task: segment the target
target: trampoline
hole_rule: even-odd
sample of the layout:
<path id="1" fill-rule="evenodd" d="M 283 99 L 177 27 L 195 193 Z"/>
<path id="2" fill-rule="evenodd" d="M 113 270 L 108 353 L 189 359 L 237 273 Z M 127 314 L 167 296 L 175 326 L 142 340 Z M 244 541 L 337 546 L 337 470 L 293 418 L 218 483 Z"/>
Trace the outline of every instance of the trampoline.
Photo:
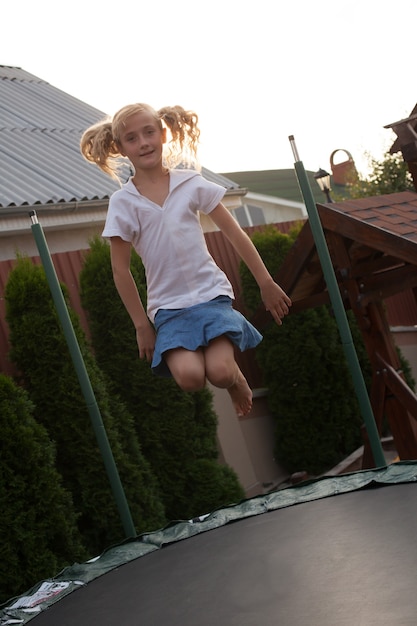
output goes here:
<path id="1" fill-rule="evenodd" d="M 417 626 L 417 602 L 414 579 L 417 561 L 417 534 L 414 527 L 417 516 L 417 462 L 405 461 L 382 468 L 333 477 L 324 477 L 241 502 L 193 520 L 179 522 L 111 548 L 90 562 L 73 565 L 51 580 L 41 581 L 24 595 L 9 602 L 0 611 L 0 626 L 29 623 L 33 626 L 211 626 L 374 626 Z M 356 364 L 353 343 L 345 339 L 350 335 L 338 284 L 333 269 L 305 172 L 295 147 L 294 138 L 290 136 L 296 163 L 296 171 L 305 200 L 327 286 L 351 367 Z M 71 340 L 73 331 L 42 231 L 33 211 L 32 228 L 43 262 L 50 271 L 52 294 Z M 394 364 L 382 362 L 387 377 L 380 395 L 395 392 L 409 412 L 416 402 L 405 389 Z M 350 214 L 341 222 L 339 209 L 336 229 L 333 216 L 327 221 L 330 232 L 339 236 L 343 225 L 350 241 L 352 229 Z M 378 435 L 370 406 L 362 410 L 370 441 Z M 86 400 L 93 423 L 101 427 L 92 389 Z M 362 378 L 354 371 L 355 389 L 359 398 L 368 397 Z M 303 262 L 309 264 L 313 244 L 309 232 L 303 229 L 308 242 Z M 81 354 L 73 361 L 81 379 L 84 372 Z M 386 252 L 392 249 L 390 239 L 384 242 Z M 387 230 L 379 229 L 378 242 Z M 102 457 L 109 459 L 103 444 Z M 354 227 L 359 228 L 360 221 L 354 218 Z M 352 297 L 356 303 L 357 292 L 354 288 Z"/>
<path id="2" fill-rule="evenodd" d="M 208 625 L 231 626 L 330 626 L 415 625 L 417 621 L 417 602 L 414 579 L 417 562 L 417 534 L 414 526 L 417 516 L 417 462 L 399 462 L 384 468 L 322 478 L 290 487 L 219 510 L 196 520 L 180 522 L 112 548 L 91 562 L 70 567 L 48 584 L 58 585 L 56 593 L 40 602 L 34 601 L 41 584 L 0 612 L 0 624 L 31 622 L 29 626 L 160 626 Z"/>

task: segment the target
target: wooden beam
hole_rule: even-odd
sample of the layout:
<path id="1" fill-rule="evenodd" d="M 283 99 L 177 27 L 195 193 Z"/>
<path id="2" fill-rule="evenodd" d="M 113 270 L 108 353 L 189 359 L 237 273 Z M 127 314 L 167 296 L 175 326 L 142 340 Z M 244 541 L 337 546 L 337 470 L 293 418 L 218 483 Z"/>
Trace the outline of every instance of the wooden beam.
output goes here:
<path id="1" fill-rule="evenodd" d="M 361 306 L 365 306 L 370 302 L 379 300 L 383 300 L 396 294 L 417 287 L 417 266 L 404 265 L 390 271 L 383 272 L 370 277 L 363 278 L 360 283 L 360 300 Z"/>
<path id="2" fill-rule="evenodd" d="M 363 316 L 369 320 L 368 329 L 360 327 L 372 368 L 374 382 L 378 375 L 384 380 L 383 390 L 379 382 L 379 393 L 383 393 L 384 410 L 398 453 L 402 459 L 417 459 L 417 439 L 410 420 L 410 416 L 406 406 L 402 402 L 403 396 L 398 397 L 387 385 L 388 381 L 382 374 L 383 365 L 388 364 L 394 372 L 400 370 L 400 363 L 397 350 L 391 334 L 382 301 L 370 302 L 363 310 Z M 373 408 L 379 406 L 374 399 Z"/>
<path id="3" fill-rule="evenodd" d="M 367 329 L 369 325 L 369 321 L 360 306 L 360 291 L 356 280 L 352 275 L 352 264 L 349 252 L 349 245 L 348 240 L 337 234 L 329 231 L 327 234 L 332 247 L 334 264 L 337 266 L 337 274 L 339 281 L 339 285 L 345 301 L 347 300 L 351 309 L 354 311 L 358 324 L 362 331 Z"/>
<path id="4" fill-rule="evenodd" d="M 404 261 L 392 256 L 377 252 L 371 259 L 361 260 L 356 261 L 353 259 L 352 275 L 356 278 L 375 274 L 383 271 L 388 270 L 404 265 Z M 416 271 L 417 269 L 417 263 L 416 265 Z"/>
<path id="5" fill-rule="evenodd" d="M 400 401 L 401 403 L 414 419 L 417 421 L 417 397 L 397 371 L 383 358 L 377 352 L 376 356 L 381 368 L 381 373 L 385 381 L 386 385 L 391 391 Z"/>
<path id="6" fill-rule="evenodd" d="M 342 236 L 372 248 L 391 255 L 404 261 L 412 264 L 416 264 L 417 248 L 417 242 L 405 237 L 399 237 L 398 234 L 392 233 L 369 223 L 352 217 L 340 210 L 336 210 L 332 205 L 318 205 L 319 213 L 324 229 L 340 234 Z"/>

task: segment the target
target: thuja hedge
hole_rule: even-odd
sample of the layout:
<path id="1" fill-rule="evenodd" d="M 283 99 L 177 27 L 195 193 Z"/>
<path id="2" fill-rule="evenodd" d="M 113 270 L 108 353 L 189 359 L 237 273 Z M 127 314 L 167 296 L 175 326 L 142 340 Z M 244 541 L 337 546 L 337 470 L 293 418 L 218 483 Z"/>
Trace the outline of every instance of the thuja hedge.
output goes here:
<path id="1" fill-rule="evenodd" d="M 276 429 L 275 450 L 277 459 L 290 471 L 305 470 L 312 474 L 318 474 L 328 469 L 361 445 L 361 426 L 362 420 L 350 373 L 347 365 L 336 322 L 328 307 L 323 306 L 287 316 L 280 327 L 272 323 L 263 331 L 264 339 L 257 350 L 257 355 L 269 393 L 268 398 Z M 253 234 L 253 240 L 271 273 L 275 275 L 300 230 L 296 228 L 286 236 L 273 227 L 268 227 L 262 232 Z M 254 312 L 260 303 L 259 291 L 248 269 L 242 263 L 241 274 L 245 301 L 250 311 Z M 365 379 L 369 380 L 369 363 L 362 340 L 354 319 L 349 315 L 352 334 Z"/>
<path id="2" fill-rule="evenodd" d="M 122 525 L 88 411 L 53 302 L 43 268 L 32 264 L 29 259 L 20 258 L 10 274 L 6 287 L 6 317 L 10 330 L 10 357 L 22 374 L 22 382 L 33 402 L 35 419 L 47 429 L 50 438 L 56 443 L 56 466 L 63 478 L 63 484 L 72 495 L 77 516 L 78 527 L 89 554 L 95 554 L 112 544 L 125 538 Z M 71 318 L 125 492 L 137 533 L 158 529 L 166 522 L 157 481 L 142 453 L 134 430 L 132 417 L 123 403 L 108 393 L 105 377 L 97 365 L 77 317 L 69 306 Z M 63 286 L 63 292 L 68 303 L 67 289 Z"/>
<path id="3" fill-rule="evenodd" d="M 63 487 L 61 478 L 55 466 L 55 448 L 45 428 L 34 419 L 34 407 L 26 391 L 16 385 L 10 378 L 0 374 L 0 525 L 1 547 L 0 572 L 0 603 L 27 590 L 37 581 L 54 575 L 65 566 L 88 556 L 83 546 L 77 527 L 77 518 L 70 493 Z"/>
<path id="4" fill-rule="evenodd" d="M 97 237 L 90 242 L 90 250 L 86 256 L 80 278 L 82 304 L 87 313 L 96 359 L 112 384 L 112 391 L 123 399 L 134 418 L 134 424 L 143 452 L 159 481 L 166 513 L 170 520 L 188 518 L 212 511 L 216 508 L 238 501 L 244 497 L 244 493 L 233 470 L 229 466 L 219 465 L 216 441 L 217 416 L 214 412 L 211 393 L 207 390 L 195 393 L 185 393 L 170 379 L 162 379 L 153 374 L 148 363 L 139 359 L 134 327 L 117 293 L 112 276 L 109 244 Z M 136 254 L 132 252 L 131 269 L 143 302 L 146 307 L 146 284 L 143 264 Z"/>

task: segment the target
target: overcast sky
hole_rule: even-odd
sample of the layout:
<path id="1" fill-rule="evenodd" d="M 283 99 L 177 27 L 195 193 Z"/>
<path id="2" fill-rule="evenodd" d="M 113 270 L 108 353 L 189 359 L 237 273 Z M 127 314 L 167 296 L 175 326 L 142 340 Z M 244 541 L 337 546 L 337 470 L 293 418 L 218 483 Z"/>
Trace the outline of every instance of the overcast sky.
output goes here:
<path id="1" fill-rule="evenodd" d="M 337 148 L 349 149 L 360 171 L 366 171 L 365 151 L 378 158 L 394 143 L 395 135 L 383 126 L 408 116 L 417 102 L 415 51 L 416 0 L 398 0 L 390 4 L 377 0 L 300 0 L 296 2 L 229 0 L 178 0 L 126 0 L 113 3 L 95 0 L 75 0 L 66 4 L 43 0 L 24 0 L 20 2 L 9 2 L 2 8 L 1 65 L 18 66 L 109 115 L 130 102 L 147 102 L 156 108 L 177 103 L 198 113 L 201 127 L 200 162 L 214 172 L 292 168 L 294 159 L 287 136 L 294 135 L 301 160 L 307 169 L 329 168 L 330 153 Z"/>

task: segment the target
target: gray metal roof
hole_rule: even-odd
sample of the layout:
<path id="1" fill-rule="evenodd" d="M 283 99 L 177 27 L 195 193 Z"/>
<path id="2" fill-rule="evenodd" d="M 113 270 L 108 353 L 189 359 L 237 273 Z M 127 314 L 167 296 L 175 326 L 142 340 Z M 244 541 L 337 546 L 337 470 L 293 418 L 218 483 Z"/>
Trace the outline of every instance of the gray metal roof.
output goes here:
<path id="1" fill-rule="evenodd" d="M 45 81 L 17 67 L 0 66 L 0 208 L 26 205 L 66 203 L 108 198 L 119 186 L 96 166 L 87 162 L 81 155 L 79 148 L 81 135 L 87 127 L 104 118 L 106 114 L 54 87 Z M 224 186 L 230 191 L 240 189 L 239 185 L 202 167 L 202 173 L 206 178 Z"/>

